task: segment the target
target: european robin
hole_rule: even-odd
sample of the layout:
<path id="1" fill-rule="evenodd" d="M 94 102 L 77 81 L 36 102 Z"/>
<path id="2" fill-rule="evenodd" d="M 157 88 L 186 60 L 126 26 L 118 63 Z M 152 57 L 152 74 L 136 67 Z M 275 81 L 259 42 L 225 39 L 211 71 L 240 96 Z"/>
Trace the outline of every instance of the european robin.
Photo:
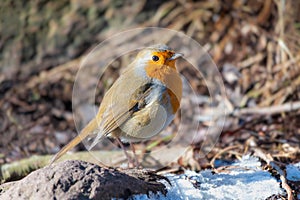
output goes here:
<path id="1" fill-rule="evenodd" d="M 145 48 L 139 52 L 135 59 L 121 74 L 104 96 L 97 114 L 95 118 L 91 120 L 78 136 L 73 139 L 70 143 L 65 146 L 51 159 L 51 164 L 89 135 L 96 134 L 96 137 L 91 147 L 97 144 L 103 136 L 116 138 L 118 142 L 136 142 L 146 140 L 157 134 L 170 124 L 179 108 L 182 95 L 182 81 L 178 72 L 175 66 L 175 61 L 183 54 L 176 53 L 167 46 L 162 44 Z"/>

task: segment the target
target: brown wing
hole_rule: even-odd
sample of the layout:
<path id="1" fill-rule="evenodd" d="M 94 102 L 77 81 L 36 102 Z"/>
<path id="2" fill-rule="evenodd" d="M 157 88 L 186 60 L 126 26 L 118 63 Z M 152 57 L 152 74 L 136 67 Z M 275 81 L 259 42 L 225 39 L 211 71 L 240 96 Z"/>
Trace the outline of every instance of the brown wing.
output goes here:
<path id="1" fill-rule="evenodd" d="M 151 89 L 151 84 L 146 80 L 138 78 L 128 80 L 121 76 L 114 84 L 104 97 L 100 107 L 96 118 L 95 118 L 82 130 L 80 134 L 64 147 L 52 158 L 51 163 L 55 162 L 58 159 L 69 150 L 75 146 L 91 134 L 98 134 L 88 149 L 92 149 L 98 142 L 102 137 L 107 135 L 113 131 L 123 123 L 129 118 L 136 112 L 142 109 L 146 104 L 145 97 L 148 96 Z"/>
<path id="2" fill-rule="evenodd" d="M 146 80 L 142 78 L 138 77 L 132 77 L 125 74 L 131 72 L 128 69 L 123 75 L 119 77 L 104 97 L 99 109 L 99 113 L 97 116 L 99 124 L 100 130 L 104 136 L 109 134 L 124 123 L 127 120 L 136 112 L 142 109 L 146 104 L 145 99 L 150 92 L 151 86 L 150 79 Z"/>

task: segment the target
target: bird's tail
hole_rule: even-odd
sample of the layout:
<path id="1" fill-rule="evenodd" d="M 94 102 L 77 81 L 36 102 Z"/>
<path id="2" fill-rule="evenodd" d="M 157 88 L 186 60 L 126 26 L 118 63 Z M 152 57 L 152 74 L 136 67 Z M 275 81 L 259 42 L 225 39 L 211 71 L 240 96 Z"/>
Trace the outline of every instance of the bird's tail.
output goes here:
<path id="1" fill-rule="evenodd" d="M 50 164 L 50 165 L 60 158 L 62 156 L 68 151 L 77 145 L 90 134 L 95 132 L 98 127 L 97 119 L 95 117 L 94 119 L 90 121 L 88 125 L 82 130 L 78 136 L 77 136 L 70 142 L 65 146 L 51 159 Z"/>

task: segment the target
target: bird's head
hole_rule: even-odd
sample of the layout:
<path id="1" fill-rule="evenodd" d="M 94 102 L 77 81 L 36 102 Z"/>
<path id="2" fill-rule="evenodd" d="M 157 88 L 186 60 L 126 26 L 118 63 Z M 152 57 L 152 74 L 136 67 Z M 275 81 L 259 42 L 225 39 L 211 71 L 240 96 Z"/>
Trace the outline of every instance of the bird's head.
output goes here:
<path id="1" fill-rule="evenodd" d="M 179 53 L 175 53 L 172 49 L 167 46 L 163 44 L 159 44 L 157 45 L 151 46 L 144 49 L 137 55 L 137 58 L 138 62 L 147 64 L 148 66 L 151 65 L 163 65 L 168 66 L 175 69 L 175 62 L 178 58 L 183 56 L 183 54 Z"/>

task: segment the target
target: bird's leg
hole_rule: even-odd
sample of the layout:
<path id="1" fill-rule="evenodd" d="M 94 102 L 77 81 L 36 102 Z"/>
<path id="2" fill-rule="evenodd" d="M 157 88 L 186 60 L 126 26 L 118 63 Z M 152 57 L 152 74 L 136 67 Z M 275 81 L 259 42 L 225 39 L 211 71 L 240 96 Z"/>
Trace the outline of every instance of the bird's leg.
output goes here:
<path id="1" fill-rule="evenodd" d="M 128 162 L 128 166 L 129 168 L 134 166 L 134 163 L 132 159 L 127 152 L 124 145 L 122 143 L 118 137 L 116 137 L 116 139 L 118 143 L 121 147 L 123 149 L 124 153 L 127 158 Z"/>
<path id="2" fill-rule="evenodd" d="M 135 148 L 132 142 L 130 142 L 130 145 L 134 155 L 135 163 L 135 167 L 138 168 L 140 164 L 139 163 L 138 157 L 137 157 L 136 153 Z"/>

